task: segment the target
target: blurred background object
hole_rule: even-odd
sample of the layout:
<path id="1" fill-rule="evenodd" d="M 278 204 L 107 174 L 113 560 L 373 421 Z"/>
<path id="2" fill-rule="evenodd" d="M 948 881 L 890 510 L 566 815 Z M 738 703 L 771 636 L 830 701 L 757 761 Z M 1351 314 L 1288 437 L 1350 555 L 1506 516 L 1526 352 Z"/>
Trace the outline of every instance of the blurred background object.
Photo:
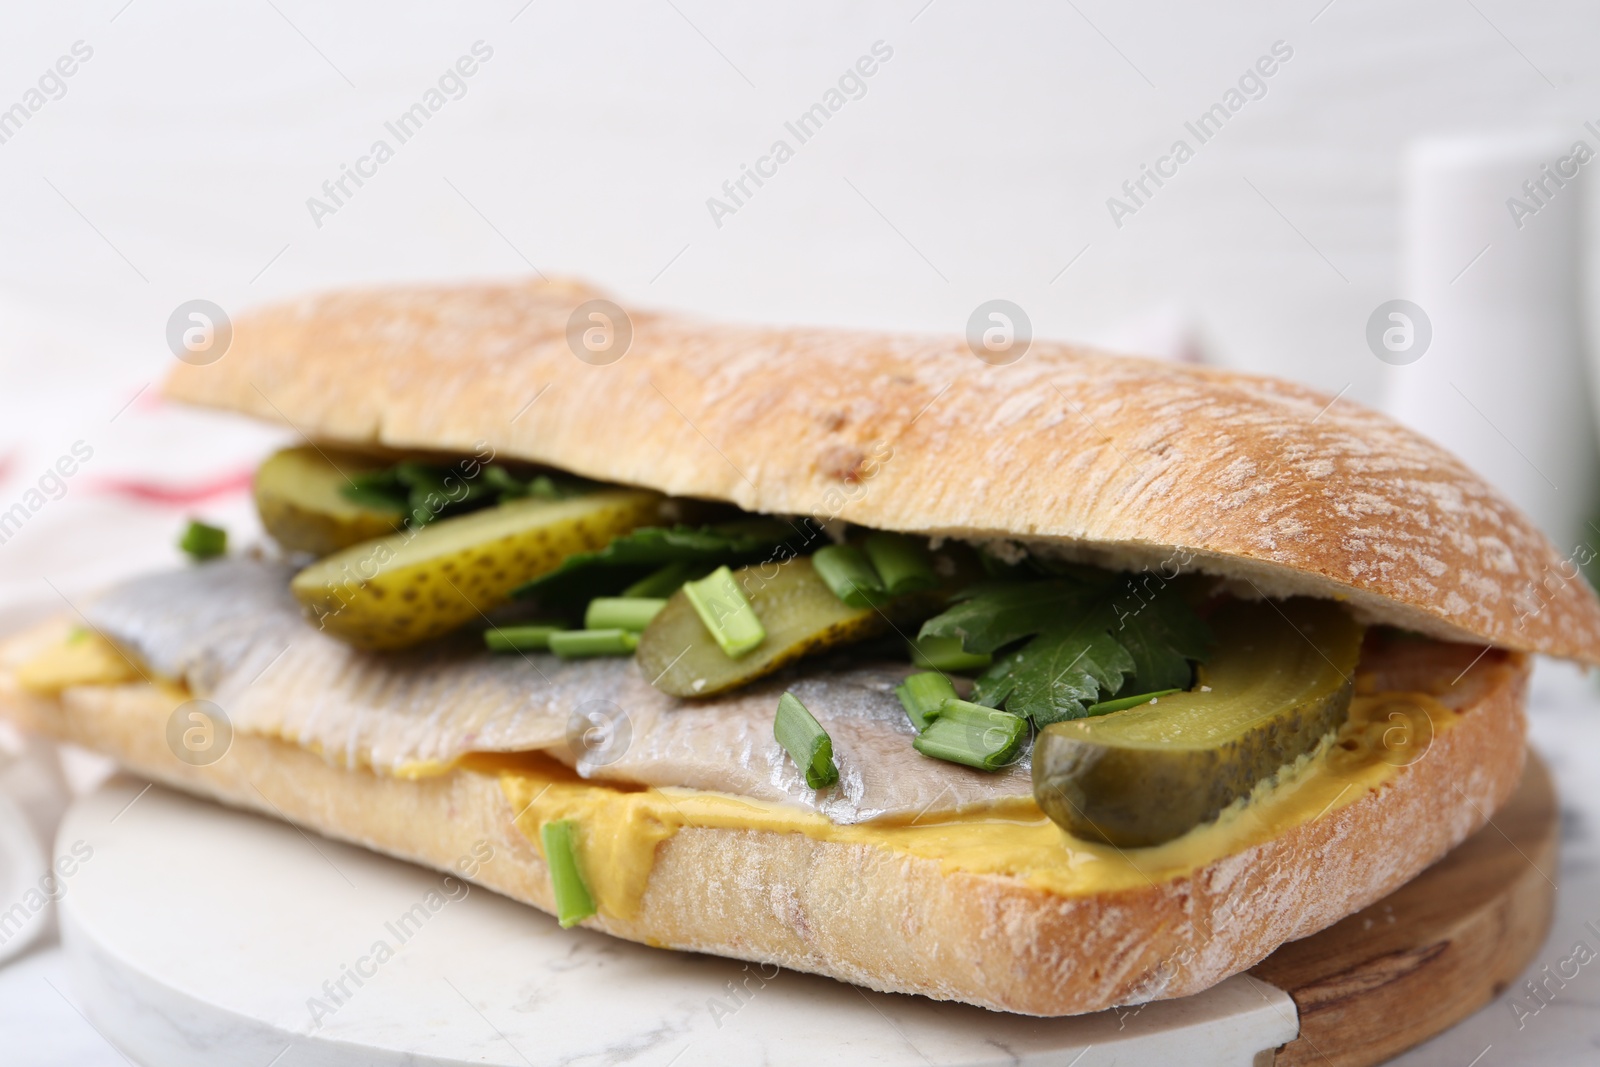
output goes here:
<path id="1" fill-rule="evenodd" d="M 1569 551 L 1592 535 L 1585 527 L 1600 496 L 1600 463 L 1583 337 L 1581 267 L 1586 166 L 1595 154 L 1594 135 L 1584 128 L 1582 140 L 1569 132 L 1547 131 L 1423 140 L 1413 145 L 1405 161 L 1400 291 L 1422 309 L 1414 328 L 1432 334 L 1425 352 L 1419 335 L 1408 352 L 1385 353 L 1395 362 L 1387 405 L 1393 415 L 1449 448 L 1526 510 L 1558 545 Z"/>
<path id="2" fill-rule="evenodd" d="M 8 723 L 0 720 L 0 963 L 23 952 L 52 924 L 53 906 L 65 890 L 64 882 L 56 878 L 49 865 L 54 833 L 71 796 L 56 744 L 22 734 Z"/>

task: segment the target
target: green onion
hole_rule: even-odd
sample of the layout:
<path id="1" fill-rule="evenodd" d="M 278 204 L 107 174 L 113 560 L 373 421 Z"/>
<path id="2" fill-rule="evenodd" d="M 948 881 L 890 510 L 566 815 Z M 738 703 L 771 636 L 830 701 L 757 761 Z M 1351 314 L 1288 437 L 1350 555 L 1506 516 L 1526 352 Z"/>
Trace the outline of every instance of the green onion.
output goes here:
<path id="1" fill-rule="evenodd" d="M 921 733 L 938 713 L 946 700 L 958 699 L 954 686 L 945 675 L 935 672 L 924 672 L 909 675 L 900 686 L 896 687 L 895 692 L 916 730 Z"/>
<path id="2" fill-rule="evenodd" d="M 669 597 L 695 574 L 695 564 L 687 560 L 681 560 L 667 564 L 626 588 L 621 594 L 625 597 Z"/>
<path id="3" fill-rule="evenodd" d="M 818 550 L 811 558 L 816 571 L 837 598 L 848 606 L 859 608 L 872 606 L 884 598 L 884 587 L 869 561 L 860 549 L 847 545 L 829 545 Z"/>
<path id="4" fill-rule="evenodd" d="M 726 655 L 736 658 L 754 649 L 766 638 L 766 632 L 750 604 L 739 588 L 729 569 L 725 564 L 703 579 L 685 583 L 682 589 L 701 620 Z"/>
<path id="5" fill-rule="evenodd" d="M 1085 715 L 1094 716 L 1112 713 L 1140 706 L 1156 699 L 1183 691 L 1179 689 L 1165 689 L 1101 702 L 1090 705 L 1085 709 Z"/>
<path id="6" fill-rule="evenodd" d="M 540 835 L 547 865 L 549 869 L 559 925 L 568 928 L 595 914 L 597 909 L 580 871 L 576 853 L 576 824 L 568 819 L 545 823 L 541 828 Z"/>
<path id="7" fill-rule="evenodd" d="M 534 624 L 530 625 L 499 627 L 484 632 L 487 649 L 497 652 L 549 650 L 551 636 L 564 630 L 560 625 Z"/>
<path id="8" fill-rule="evenodd" d="M 936 587 L 939 583 L 926 542 L 921 539 L 901 534 L 889 533 L 875 533 L 868 536 L 864 543 L 865 552 L 885 591 L 892 597 Z"/>
<path id="9" fill-rule="evenodd" d="M 584 622 L 585 628 L 592 630 L 621 629 L 640 633 L 668 602 L 664 599 L 636 597 L 600 597 L 590 601 L 586 610 Z"/>
<path id="10" fill-rule="evenodd" d="M 630 655 L 637 649 L 638 635 L 629 631 L 618 628 L 604 629 L 569 630 L 553 632 L 547 638 L 550 651 L 563 658 L 578 658 L 614 655 Z"/>
<path id="11" fill-rule="evenodd" d="M 831 738 L 815 718 L 792 693 L 786 692 L 780 697 L 774 722 L 774 736 L 794 761 L 804 772 L 807 785 L 813 789 L 819 789 L 836 784 L 840 775 L 833 760 Z"/>
<path id="12" fill-rule="evenodd" d="M 203 523 L 197 520 L 191 520 L 178 543 L 179 548 L 198 562 L 224 555 L 227 549 L 227 534 L 225 529 Z"/>
<path id="13" fill-rule="evenodd" d="M 1021 717 L 958 699 L 944 702 L 925 730 L 913 740 L 913 747 L 924 755 L 993 772 L 1010 762 L 1028 737 L 1028 722 Z"/>
<path id="14" fill-rule="evenodd" d="M 992 661 L 992 655 L 985 653 L 970 653 L 963 650 L 961 638 L 954 636 L 929 636 L 916 637 L 908 642 L 911 659 L 914 665 L 928 670 L 961 672 L 989 667 Z"/>

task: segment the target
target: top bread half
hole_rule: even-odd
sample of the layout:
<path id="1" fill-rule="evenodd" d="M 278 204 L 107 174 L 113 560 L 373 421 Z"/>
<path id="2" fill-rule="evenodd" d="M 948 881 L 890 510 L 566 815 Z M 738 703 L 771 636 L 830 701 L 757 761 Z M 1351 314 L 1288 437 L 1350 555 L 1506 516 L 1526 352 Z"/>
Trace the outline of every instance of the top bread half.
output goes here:
<path id="1" fill-rule="evenodd" d="M 1263 377 L 1103 354 L 1035 341 L 1016 362 L 999 367 L 976 358 L 963 338 L 724 325 L 630 308 L 608 354 L 592 355 L 576 340 L 592 321 L 574 311 L 601 295 L 577 283 L 553 282 L 339 292 L 260 310 L 237 320 L 226 354 L 207 365 L 180 364 L 165 385 L 170 398 L 283 422 L 313 440 L 364 448 L 493 454 L 680 496 L 727 501 L 754 512 L 805 515 L 930 536 L 1006 541 L 1116 568 L 1200 571 L 1227 577 L 1243 596 L 1307 595 L 1341 599 L 1360 617 L 1440 637 L 1600 663 L 1600 602 L 1575 565 L 1521 513 L 1453 456 L 1382 415 L 1306 388 Z"/>

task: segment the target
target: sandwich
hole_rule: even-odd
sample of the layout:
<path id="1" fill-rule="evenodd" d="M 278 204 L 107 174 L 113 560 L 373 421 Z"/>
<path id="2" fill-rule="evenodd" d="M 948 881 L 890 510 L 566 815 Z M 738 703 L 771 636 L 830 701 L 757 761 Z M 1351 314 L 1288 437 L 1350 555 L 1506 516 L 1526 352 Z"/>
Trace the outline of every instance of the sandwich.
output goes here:
<path id="1" fill-rule="evenodd" d="M 1487 822 L 1521 779 L 1531 654 L 1600 664 L 1600 608 L 1578 565 L 1459 461 L 1379 414 L 1283 381 L 1034 343 L 1013 363 L 977 358 L 963 339 L 725 325 L 619 307 L 576 282 L 343 292 L 243 316 L 222 359 L 180 364 L 164 384 L 171 399 L 282 424 L 301 442 L 263 459 L 253 489 L 268 543 L 220 556 L 208 535 L 189 540 L 202 563 L 129 581 L 0 647 L 0 712 L 27 727 L 107 753 L 137 775 L 459 876 L 581 926 L 637 942 L 789 967 L 867 986 L 1046 1017 L 1196 993 L 1389 894 Z"/>

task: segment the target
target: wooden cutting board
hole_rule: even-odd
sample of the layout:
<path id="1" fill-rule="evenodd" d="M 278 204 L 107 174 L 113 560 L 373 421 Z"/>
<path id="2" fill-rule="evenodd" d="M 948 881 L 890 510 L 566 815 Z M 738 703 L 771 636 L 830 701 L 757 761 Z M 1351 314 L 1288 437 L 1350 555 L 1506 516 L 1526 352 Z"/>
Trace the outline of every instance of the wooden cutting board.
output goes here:
<path id="1" fill-rule="evenodd" d="M 1388 1059 L 1459 1022 L 1499 994 L 1515 979 L 1545 940 L 1553 914 L 1558 840 L 1557 802 L 1550 775 L 1537 756 L 1531 754 L 1517 794 L 1483 828 L 1422 875 L 1374 905 L 1309 938 L 1284 945 L 1249 973 L 1290 994 L 1300 1014 L 1300 1037 L 1276 1051 L 1276 1067 L 1366 1067 Z"/>

